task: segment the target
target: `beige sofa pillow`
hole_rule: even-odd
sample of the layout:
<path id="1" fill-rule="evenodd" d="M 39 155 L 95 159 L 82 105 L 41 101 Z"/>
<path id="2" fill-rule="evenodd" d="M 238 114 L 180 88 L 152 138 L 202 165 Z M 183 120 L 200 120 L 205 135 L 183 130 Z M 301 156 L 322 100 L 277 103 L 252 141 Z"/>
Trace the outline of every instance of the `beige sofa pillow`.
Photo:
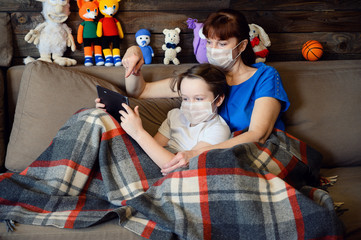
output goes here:
<path id="1" fill-rule="evenodd" d="M 11 29 L 10 18 L 9 14 L 4 12 L 0 12 L 0 31 L 1 35 L 0 40 L 0 66 L 2 66 L 6 67 L 10 65 L 12 59 L 13 53 L 12 33 Z"/>
<path id="2" fill-rule="evenodd" d="M 93 77 L 75 70 L 70 67 L 66 68 L 54 64 L 37 61 L 26 66 L 22 77 L 13 126 L 10 138 L 5 164 L 6 168 L 13 171 L 22 171 L 44 151 L 56 134 L 58 130 L 66 121 L 71 115 L 81 108 L 88 107 L 86 108 L 94 107 L 94 100 L 97 96 L 96 87 L 97 84 L 118 92 L 120 91 L 115 85 L 101 79 Z M 165 99 L 139 100 L 130 98 L 130 106 L 139 105 L 144 128 L 153 135 L 166 117 L 168 111 L 173 108 L 178 107 L 180 103 L 179 99 Z"/>
<path id="3" fill-rule="evenodd" d="M 288 132 L 304 141 L 319 151 L 323 154 L 323 167 L 358 166 L 361 158 L 360 144 L 361 126 L 361 116 L 360 112 L 361 94 L 361 70 L 359 61 L 349 60 L 351 61 L 339 61 L 317 62 L 313 63 L 309 62 L 294 62 L 278 64 L 277 68 L 279 71 L 291 103 L 290 109 L 286 112 L 285 117 Z M 294 64 L 297 64 L 297 71 L 295 71 Z"/>

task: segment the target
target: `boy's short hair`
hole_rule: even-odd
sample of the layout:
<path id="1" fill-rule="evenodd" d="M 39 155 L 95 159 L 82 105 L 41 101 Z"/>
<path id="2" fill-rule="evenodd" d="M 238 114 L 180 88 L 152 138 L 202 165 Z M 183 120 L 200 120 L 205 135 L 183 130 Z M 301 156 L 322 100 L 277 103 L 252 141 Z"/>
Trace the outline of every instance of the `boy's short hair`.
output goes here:
<path id="1" fill-rule="evenodd" d="M 176 76 L 171 82 L 171 88 L 174 92 L 177 91 L 180 93 L 180 87 L 183 79 L 187 77 L 188 78 L 193 78 L 202 79 L 206 82 L 209 87 L 209 89 L 214 95 L 214 97 L 219 96 L 227 95 L 228 91 L 228 85 L 226 79 L 226 74 L 218 67 L 211 64 L 206 63 L 204 64 L 195 65 L 186 71 Z"/>

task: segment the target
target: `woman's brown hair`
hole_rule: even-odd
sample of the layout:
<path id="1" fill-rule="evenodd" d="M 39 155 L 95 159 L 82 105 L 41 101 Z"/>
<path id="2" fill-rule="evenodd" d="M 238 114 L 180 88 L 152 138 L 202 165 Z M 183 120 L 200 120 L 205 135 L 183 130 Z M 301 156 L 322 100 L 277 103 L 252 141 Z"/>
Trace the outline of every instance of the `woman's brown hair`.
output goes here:
<path id="1" fill-rule="evenodd" d="M 223 9 L 209 15 L 204 23 L 203 30 L 203 34 L 208 38 L 218 38 L 222 40 L 226 40 L 232 37 L 236 37 L 239 43 L 245 39 L 249 40 L 248 41 L 246 48 L 244 52 L 242 52 L 241 57 L 244 63 L 249 66 L 255 63 L 255 57 L 249 38 L 249 33 L 250 29 L 248 23 L 246 19 L 242 13 L 238 11 L 230 9 Z"/>

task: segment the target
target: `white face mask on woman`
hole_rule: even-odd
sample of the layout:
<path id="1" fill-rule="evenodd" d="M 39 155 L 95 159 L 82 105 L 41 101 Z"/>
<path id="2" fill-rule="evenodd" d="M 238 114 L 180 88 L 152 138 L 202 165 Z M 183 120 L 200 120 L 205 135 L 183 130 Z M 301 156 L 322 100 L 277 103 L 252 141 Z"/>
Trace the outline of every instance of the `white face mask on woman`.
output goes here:
<path id="1" fill-rule="evenodd" d="M 219 49 L 215 48 L 207 47 L 207 56 L 209 63 L 220 67 L 224 69 L 225 70 L 230 70 L 233 66 L 236 61 L 236 59 L 241 55 L 241 51 L 233 60 L 233 50 L 237 48 L 242 42 L 239 42 L 234 48 L 230 49 Z"/>
<path id="2" fill-rule="evenodd" d="M 213 111 L 212 103 L 219 97 L 217 96 L 212 102 L 202 101 L 198 102 L 182 101 L 181 108 L 180 108 L 186 118 L 192 125 L 196 125 L 202 122 L 205 122 L 211 120 L 216 114 L 216 107 Z"/>

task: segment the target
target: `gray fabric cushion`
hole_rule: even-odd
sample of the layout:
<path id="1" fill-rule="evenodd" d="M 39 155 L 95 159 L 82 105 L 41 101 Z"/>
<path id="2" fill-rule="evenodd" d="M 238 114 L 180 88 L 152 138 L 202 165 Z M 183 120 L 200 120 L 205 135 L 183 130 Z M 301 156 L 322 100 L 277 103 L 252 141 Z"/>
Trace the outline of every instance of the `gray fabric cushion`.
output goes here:
<path id="1" fill-rule="evenodd" d="M 13 55 L 13 49 L 12 34 L 9 14 L 4 12 L 0 12 L 0 31 L 1 35 L 0 40 L 0 66 L 5 66 L 5 67 L 10 65 Z"/>
<path id="2" fill-rule="evenodd" d="M 270 64 L 275 66 L 279 72 L 291 103 L 289 110 L 285 113 L 286 121 L 286 130 L 290 133 L 306 142 L 321 152 L 324 155 L 323 166 L 327 167 L 348 166 L 352 166 L 361 165 L 361 153 L 360 148 L 361 124 L 361 60 L 345 61 L 309 62 L 289 62 Z"/>

